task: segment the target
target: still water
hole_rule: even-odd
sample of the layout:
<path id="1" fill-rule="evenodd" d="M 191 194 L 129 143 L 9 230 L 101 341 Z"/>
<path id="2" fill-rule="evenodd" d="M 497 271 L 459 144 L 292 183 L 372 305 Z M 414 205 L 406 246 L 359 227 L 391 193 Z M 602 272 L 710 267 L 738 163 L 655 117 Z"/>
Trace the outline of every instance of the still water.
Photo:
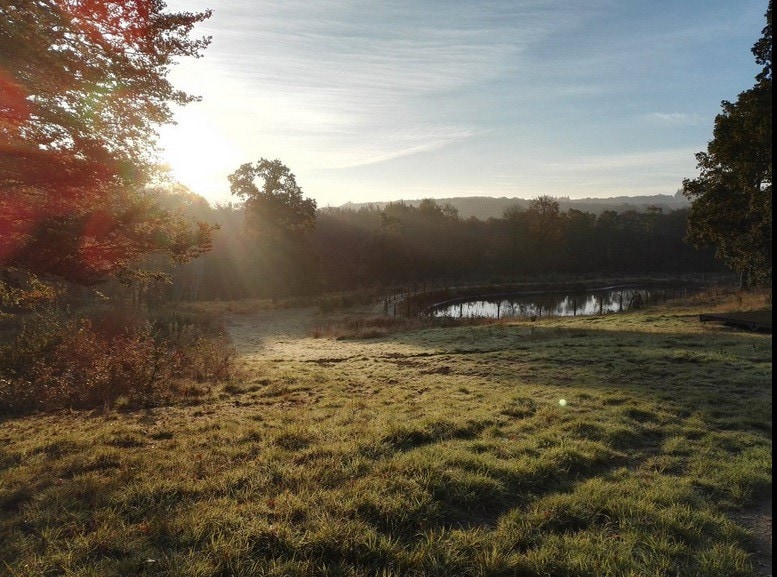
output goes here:
<path id="1" fill-rule="evenodd" d="M 574 293 L 526 293 L 513 295 L 485 296 L 469 300 L 450 301 L 436 305 L 430 309 L 429 314 L 435 317 L 467 318 L 474 317 L 495 318 L 518 317 L 569 316 L 594 315 L 621 312 L 651 303 L 664 302 L 676 295 L 676 291 L 671 289 L 643 287 L 608 287 L 603 289 Z"/>

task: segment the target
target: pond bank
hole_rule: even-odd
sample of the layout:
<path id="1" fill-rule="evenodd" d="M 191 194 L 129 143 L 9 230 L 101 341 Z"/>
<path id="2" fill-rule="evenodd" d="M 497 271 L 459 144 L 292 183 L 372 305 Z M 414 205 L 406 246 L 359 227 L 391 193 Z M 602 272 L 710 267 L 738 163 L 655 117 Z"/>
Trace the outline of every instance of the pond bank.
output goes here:
<path id="1" fill-rule="evenodd" d="M 720 282 L 716 280 L 693 278 L 666 278 L 662 279 L 641 278 L 637 279 L 593 280 L 562 282 L 493 284 L 463 286 L 453 286 L 409 294 L 395 307 L 395 315 L 414 316 L 428 313 L 433 307 L 475 300 L 487 300 L 506 299 L 518 296 L 550 294 L 579 294 L 602 290 L 635 287 L 649 287 L 664 290 L 702 290 L 715 286 L 720 286 Z"/>

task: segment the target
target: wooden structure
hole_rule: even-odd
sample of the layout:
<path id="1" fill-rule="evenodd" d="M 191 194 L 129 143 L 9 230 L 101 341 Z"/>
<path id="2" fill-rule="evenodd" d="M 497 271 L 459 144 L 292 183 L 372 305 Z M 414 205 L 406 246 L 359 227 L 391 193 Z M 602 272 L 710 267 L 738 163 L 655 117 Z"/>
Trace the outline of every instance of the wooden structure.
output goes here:
<path id="1" fill-rule="evenodd" d="M 700 322 L 706 322 L 711 321 L 720 322 L 730 326 L 747 329 L 753 331 L 772 332 L 772 310 L 766 310 L 764 311 L 756 311 L 700 315 Z"/>

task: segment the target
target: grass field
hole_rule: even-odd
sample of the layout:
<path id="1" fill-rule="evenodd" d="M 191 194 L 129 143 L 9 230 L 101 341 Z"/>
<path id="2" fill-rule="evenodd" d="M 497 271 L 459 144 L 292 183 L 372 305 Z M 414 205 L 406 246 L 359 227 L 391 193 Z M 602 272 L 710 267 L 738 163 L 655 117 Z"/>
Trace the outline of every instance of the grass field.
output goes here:
<path id="1" fill-rule="evenodd" d="M 743 520 L 750 509 L 763 510 L 772 489 L 772 337 L 697 322 L 699 313 L 762 305 L 733 295 L 602 317 L 545 319 L 437 327 L 410 326 L 370 332 L 371 338 L 349 338 L 346 327 L 355 325 L 305 309 L 234 313 L 228 319 L 239 356 L 238 377 L 202 397 L 144 411 L 68 412 L 0 420 L 0 574 L 19 576 L 82 575 L 247 576 L 251 575 L 434 576 L 754 576 L 763 574 L 762 536 Z"/>

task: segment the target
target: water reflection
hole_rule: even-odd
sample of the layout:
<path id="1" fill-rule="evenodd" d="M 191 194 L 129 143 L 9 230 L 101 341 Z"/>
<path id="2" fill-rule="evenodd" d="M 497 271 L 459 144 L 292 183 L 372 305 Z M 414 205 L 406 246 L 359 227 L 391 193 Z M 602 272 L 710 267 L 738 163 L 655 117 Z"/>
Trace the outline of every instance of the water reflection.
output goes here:
<path id="1" fill-rule="evenodd" d="M 640 307 L 648 303 L 663 302 L 674 296 L 673 291 L 643 287 L 612 288 L 580 293 L 556 293 L 528 294 L 494 297 L 482 297 L 472 300 L 443 303 L 432 308 L 430 314 L 435 317 L 469 318 L 474 317 L 495 318 L 594 315 L 621 312 Z"/>

